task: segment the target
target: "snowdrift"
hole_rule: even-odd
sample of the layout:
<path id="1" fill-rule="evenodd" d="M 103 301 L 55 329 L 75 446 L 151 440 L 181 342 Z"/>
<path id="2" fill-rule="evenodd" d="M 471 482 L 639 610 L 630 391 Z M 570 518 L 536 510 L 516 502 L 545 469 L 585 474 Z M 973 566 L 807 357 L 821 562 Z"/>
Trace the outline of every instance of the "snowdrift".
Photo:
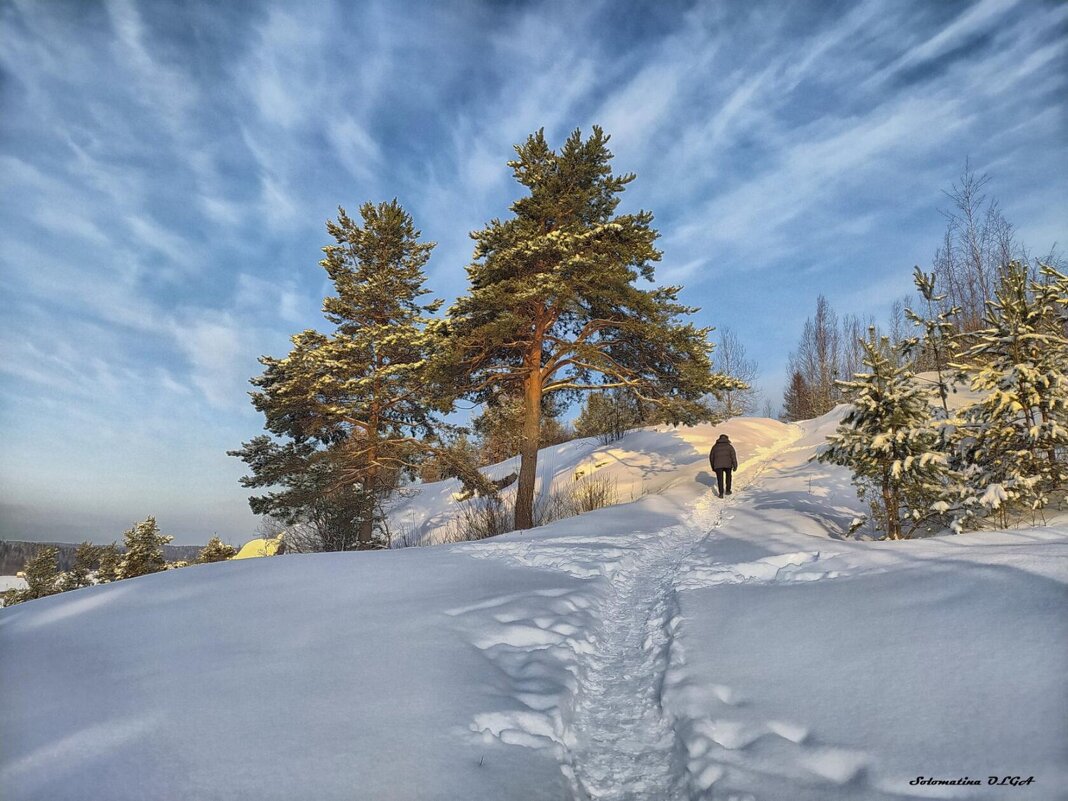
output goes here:
<path id="1" fill-rule="evenodd" d="M 608 447 L 582 440 L 542 452 L 540 481 L 562 480 L 587 465 L 634 489 L 636 500 L 525 532 L 473 543 L 366 553 L 298 555 L 201 565 L 69 593 L 0 610 L 0 787 L 4 800 L 171 799 L 782 799 L 1059 798 L 1068 786 L 1067 641 L 1068 524 L 898 543 L 859 542 L 843 536 L 858 507 L 844 471 L 807 461 L 837 418 L 835 414 L 799 426 L 746 418 L 718 427 L 644 429 Z M 446 525 L 455 486 L 443 482 L 423 488 L 393 512 L 428 542 Z M 742 461 L 733 497 L 713 498 L 706 453 L 720 432 L 729 433 Z M 986 785 L 988 776 L 1034 776 L 1033 783 L 1012 787 Z M 981 781 L 979 785 L 913 783 L 920 779 Z"/>

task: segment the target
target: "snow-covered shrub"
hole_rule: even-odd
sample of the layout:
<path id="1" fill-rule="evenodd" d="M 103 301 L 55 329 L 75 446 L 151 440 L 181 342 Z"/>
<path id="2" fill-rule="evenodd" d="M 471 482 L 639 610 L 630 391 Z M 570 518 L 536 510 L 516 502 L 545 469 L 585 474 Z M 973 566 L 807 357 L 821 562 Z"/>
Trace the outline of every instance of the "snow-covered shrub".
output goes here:
<path id="1" fill-rule="evenodd" d="M 228 560 L 236 555 L 237 551 L 234 547 L 221 541 L 218 536 L 213 536 L 204 548 L 199 553 L 196 561 L 199 563 L 210 563 Z"/>
<path id="2" fill-rule="evenodd" d="M 534 522 L 537 527 L 619 503 L 616 480 L 600 476 L 588 476 L 562 485 L 556 484 L 536 497 L 534 507 Z M 474 497 L 460 502 L 458 514 L 441 538 L 441 542 L 457 542 L 483 539 L 515 530 L 513 510 L 499 495 Z M 399 547 L 414 543 L 414 537 L 405 535 L 397 540 Z"/>
<path id="3" fill-rule="evenodd" d="M 459 503 L 459 512 L 441 538 L 442 542 L 457 542 L 479 540 L 505 533 L 514 529 L 512 513 L 499 496 L 478 496 Z"/>
<path id="4" fill-rule="evenodd" d="M 563 509 L 566 513 L 561 517 L 570 517 L 614 505 L 619 502 L 617 482 L 610 477 L 593 475 L 583 477 L 562 489 L 560 493 Z"/>

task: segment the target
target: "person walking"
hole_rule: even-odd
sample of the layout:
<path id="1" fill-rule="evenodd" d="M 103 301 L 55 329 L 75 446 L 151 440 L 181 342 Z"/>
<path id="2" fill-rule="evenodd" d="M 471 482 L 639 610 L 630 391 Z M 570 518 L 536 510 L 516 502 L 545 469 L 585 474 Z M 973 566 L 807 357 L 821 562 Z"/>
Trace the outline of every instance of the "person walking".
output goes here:
<path id="1" fill-rule="evenodd" d="M 723 498 L 725 494 L 732 495 L 732 472 L 738 468 L 737 454 L 727 435 L 721 434 L 711 450 L 709 456 L 710 464 L 716 474 L 719 498 Z"/>

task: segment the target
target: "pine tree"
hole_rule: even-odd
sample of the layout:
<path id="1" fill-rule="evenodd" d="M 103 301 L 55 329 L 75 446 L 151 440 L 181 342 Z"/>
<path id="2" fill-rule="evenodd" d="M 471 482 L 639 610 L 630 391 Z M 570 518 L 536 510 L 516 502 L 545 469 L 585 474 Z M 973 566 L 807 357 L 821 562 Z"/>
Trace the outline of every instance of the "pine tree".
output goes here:
<path id="1" fill-rule="evenodd" d="M 95 583 L 92 574 L 99 567 L 100 553 L 100 548 L 87 541 L 80 544 L 75 553 L 75 559 L 71 570 L 64 572 L 60 579 L 60 591 L 67 591 L 91 586 Z"/>
<path id="2" fill-rule="evenodd" d="M 230 559 L 238 552 L 233 546 L 223 543 L 218 536 L 213 536 L 204 548 L 199 553 L 196 561 L 199 563 L 211 563 L 223 561 Z"/>
<path id="3" fill-rule="evenodd" d="M 107 545 L 99 547 L 96 575 L 96 583 L 107 583 L 121 579 L 120 571 L 122 560 L 122 554 L 117 544 L 113 542 Z"/>
<path id="4" fill-rule="evenodd" d="M 516 147 L 517 157 L 508 164 L 527 193 L 511 205 L 512 218 L 493 221 L 472 235 L 476 243 L 473 263 L 468 268 L 469 292 L 452 305 L 442 334 L 446 357 L 440 361 L 440 375 L 452 379 L 451 393 L 484 403 L 500 393 L 519 396 L 523 403 L 520 466 L 515 509 L 515 528 L 529 529 L 534 523 L 533 498 L 543 402 L 548 394 L 571 400 L 585 392 L 624 387 L 659 409 L 660 418 L 673 422 L 691 422 L 710 417 L 711 411 L 699 402 L 704 395 L 734 384 L 712 373 L 707 330 L 678 322 L 679 317 L 697 311 L 678 303 L 679 286 L 639 290 L 636 279 L 653 280 L 653 262 L 660 260 L 651 213 L 616 214 L 620 196 L 635 175 L 613 175 L 607 135 L 597 126 L 587 140 L 576 129 L 557 153 L 549 147 L 541 130 Z"/>
<path id="5" fill-rule="evenodd" d="M 925 274 L 917 265 L 914 269 L 914 282 L 926 304 L 926 316 L 921 315 L 909 308 L 905 308 L 905 313 L 915 326 L 923 327 L 922 350 L 923 361 L 930 363 L 937 375 L 936 386 L 945 418 L 949 418 L 948 399 L 950 387 L 947 371 L 955 329 L 953 318 L 960 313 L 960 308 L 956 307 L 945 308 L 945 295 L 935 294 L 936 273 Z M 918 345 L 919 341 L 906 343 L 906 351 L 911 353 Z"/>
<path id="6" fill-rule="evenodd" d="M 22 572 L 28 586 L 23 589 L 7 591 L 4 596 L 4 605 L 11 605 L 52 595 L 61 591 L 59 584 L 60 575 L 58 568 L 58 549 L 52 546 L 47 546 L 39 549 L 33 557 L 27 561 Z"/>
<path id="7" fill-rule="evenodd" d="M 498 393 L 487 401 L 482 411 L 473 421 L 472 427 L 479 440 L 481 461 L 485 464 L 493 464 L 512 458 L 520 452 L 524 425 L 523 416 L 524 412 L 523 399 L 513 394 Z M 558 443 L 565 433 L 557 418 L 566 410 L 552 403 L 552 396 L 543 397 L 538 443 L 540 448 Z"/>
<path id="8" fill-rule="evenodd" d="M 859 374 L 851 381 L 840 381 L 839 385 L 851 407 L 817 459 L 851 468 L 860 498 L 871 503 L 876 525 L 891 540 L 907 538 L 923 523 L 945 508 L 943 498 L 947 481 L 946 457 L 939 449 L 941 440 L 931 421 L 929 405 L 925 391 L 914 381 L 912 371 L 894 358 L 888 341 L 885 337 L 877 345 L 864 340 L 866 373 Z"/>
<path id="9" fill-rule="evenodd" d="M 166 561 L 163 554 L 163 546 L 170 542 L 174 537 L 161 534 L 154 517 L 149 517 L 144 521 L 135 525 L 124 533 L 125 552 L 122 557 L 118 570 L 119 577 L 124 579 L 136 577 L 161 571 L 166 568 Z"/>
<path id="10" fill-rule="evenodd" d="M 249 500 L 254 513 L 272 515 L 289 524 L 308 524 L 325 533 L 329 548 L 374 547 L 376 533 L 384 539 L 382 504 L 395 487 L 402 473 L 416 468 L 428 447 L 416 437 L 431 438 L 437 427 L 427 395 L 425 368 L 431 345 L 427 315 L 439 308 L 440 302 L 422 303 L 425 264 L 435 244 L 422 242 L 410 215 L 395 201 L 361 205 L 359 223 L 340 208 L 337 221 L 326 225 L 335 242 L 323 248 L 325 257 L 321 262 L 337 294 L 324 300 L 323 314 L 336 328 L 329 336 L 309 329 L 293 337 L 293 350 L 284 360 L 263 356 L 264 374 L 251 381 L 259 390 L 251 394 L 255 407 L 265 415 L 267 430 L 278 439 L 261 435 L 231 453 L 248 463 L 252 474 L 243 479 L 244 486 L 272 490 Z"/>
<path id="11" fill-rule="evenodd" d="M 955 366 L 971 375 L 971 389 L 984 393 L 982 400 L 967 410 L 957 436 L 958 458 L 968 470 L 971 487 L 980 504 L 992 509 L 1015 504 L 1038 510 L 1049 503 L 1049 492 L 1063 488 L 1068 478 L 1068 345 L 1064 324 L 1064 310 L 1068 293 L 1068 278 L 1051 267 L 1043 267 L 1044 282 L 1029 280 L 1026 265 L 1013 261 L 1002 271 L 994 299 L 988 302 L 984 327 L 966 336 L 968 346 Z"/>

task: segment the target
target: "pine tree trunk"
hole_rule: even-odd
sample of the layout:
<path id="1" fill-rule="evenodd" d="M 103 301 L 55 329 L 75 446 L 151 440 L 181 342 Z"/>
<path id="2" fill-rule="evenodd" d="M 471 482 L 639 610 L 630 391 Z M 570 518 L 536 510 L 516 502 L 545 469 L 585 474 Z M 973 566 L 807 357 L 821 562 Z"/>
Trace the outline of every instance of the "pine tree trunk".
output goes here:
<path id="1" fill-rule="evenodd" d="M 377 488 L 377 477 L 378 471 L 377 462 L 378 454 L 377 439 L 378 409 L 376 404 L 372 409 L 371 420 L 372 427 L 370 431 L 371 439 L 366 456 L 368 465 L 363 476 L 363 489 L 366 494 L 365 505 L 358 531 L 358 541 L 357 546 L 360 551 L 370 549 L 372 545 L 375 511 L 375 492 Z"/>
<path id="2" fill-rule="evenodd" d="M 518 478 L 514 522 L 516 530 L 531 529 L 534 525 L 533 509 L 540 427 L 542 384 L 539 364 L 529 373 L 524 386 L 523 425 L 520 446 L 520 469 Z"/>
<path id="3" fill-rule="evenodd" d="M 882 486 L 882 496 L 885 509 L 887 525 L 887 538 L 891 540 L 901 540 L 901 527 L 898 512 L 899 508 L 897 494 L 891 483 L 889 472 L 884 470 Z"/>

